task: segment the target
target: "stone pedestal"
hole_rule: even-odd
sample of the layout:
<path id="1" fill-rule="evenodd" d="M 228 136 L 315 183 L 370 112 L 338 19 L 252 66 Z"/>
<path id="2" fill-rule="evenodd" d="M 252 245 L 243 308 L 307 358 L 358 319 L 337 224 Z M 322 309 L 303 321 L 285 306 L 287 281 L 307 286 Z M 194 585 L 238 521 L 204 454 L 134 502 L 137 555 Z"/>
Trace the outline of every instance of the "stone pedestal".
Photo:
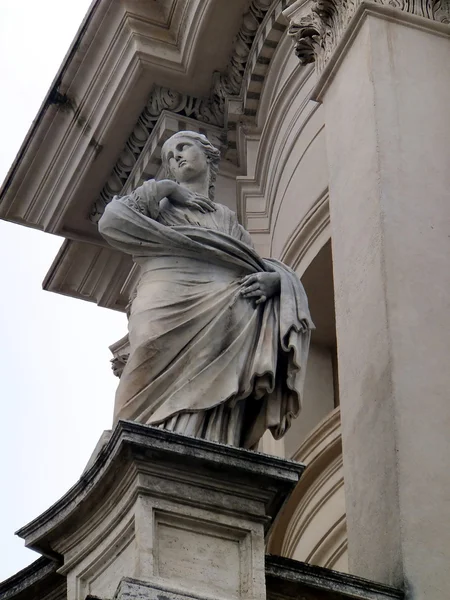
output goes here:
<path id="1" fill-rule="evenodd" d="M 46 512 L 18 532 L 28 546 L 62 563 L 58 571 L 67 578 L 67 600 L 83 600 L 88 596 L 103 598 L 168 598 L 178 600 L 182 597 L 212 599 L 261 600 L 265 599 L 264 538 L 273 520 L 300 477 L 304 467 L 297 463 L 245 450 L 213 443 L 134 423 L 121 421 L 91 467 L 65 496 Z"/>
<path id="2" fill-rule="evenodd" d="M 450 588 L 450 405 L 450 127 L 450 26 L 432 19 L 432 8 L 427 19 L 386 6 L 363 3 L 353 16 L 334 49 L 330 51 L 315 94 L 325 107 L 337 323 L 339 372 L 350 572 L 400 587 L 404 582 L 408 597 L 442 600 Z M 331 3 L 342 17 L 344 3 Z M 434 3 L 421 3 L 423 11 Z M 420 3 L 407 4 L 418 11 Z"/>

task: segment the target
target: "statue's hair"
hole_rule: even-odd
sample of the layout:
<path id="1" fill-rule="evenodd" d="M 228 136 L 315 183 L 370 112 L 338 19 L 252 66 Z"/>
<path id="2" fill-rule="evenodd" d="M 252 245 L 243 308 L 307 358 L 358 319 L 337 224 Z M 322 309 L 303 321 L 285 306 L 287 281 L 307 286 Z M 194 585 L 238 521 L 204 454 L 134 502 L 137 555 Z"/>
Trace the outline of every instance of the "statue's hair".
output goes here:
<path id="1" fill-rule="evenodd" d="M 163 168 L 165 176 L 170 179 L 174 179 L 172 172 L 171 172 L 167 158 L 166 146 L 170 140 L 174 138 L 183 137 L 193 140 L 200 148 L 204 153 L 209 164 L 209 168 L 210 174 L 208 190 L 210 199 L 214 199 L 215 187 L 215 183 L 218 171 L 220 159 L 220 150 L 211 144 L 205 135 L 190 131 L 180 131 L 171 136 L 163 145 L 161 155 Z"/>

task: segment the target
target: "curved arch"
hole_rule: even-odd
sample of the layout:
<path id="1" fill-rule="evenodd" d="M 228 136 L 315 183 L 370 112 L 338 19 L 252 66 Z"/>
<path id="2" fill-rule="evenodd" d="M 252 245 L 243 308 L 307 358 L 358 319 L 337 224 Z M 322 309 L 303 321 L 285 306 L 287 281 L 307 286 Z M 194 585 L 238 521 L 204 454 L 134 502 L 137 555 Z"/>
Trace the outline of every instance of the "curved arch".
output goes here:
<path id="1" fill-rule="evenodd" d="M 303 476 L 276 523 L 268 544 L 268 552 L 330 568 L 334 568 L 338 563 L 344 570 L 346 563 L 346 543 L 345 506 L 343 484 L 342 451 L 340 424 L 340 411 L 337 407 L 314 429 L 292 458 L 308 465 Z"/>
<path id="2" fill-rule="evenodd" d="M 237 177 L 238 193 L 238 202 L 241 216 L 247 216 L 253 212 L 265 218 L 264 231 L 269 232 L 271 227 L 271 207 L 280 174 L 285 166 L 286 158 L 290 156 L 293 145 L 298 137 L 299 130 L 304 128 L 317 109 L 318 105 L 312 106 L 305 114 L 305 110 L 309 102 L 309 94 L 313 86 L 312 82 L 307 86 L 313 73 L 312 69 L 299 67 L 288 77 L 271 106 L 262 134 L 260 135 L 254 176 Z M 254 202 L 248 203 L 247 198 L 254 200 L 255 196 L 259 199 L 258 206 L 254 208 Z M 280 132 L 280 123 L 284 124 Z M 242 137 L 247 137 L 245 130 Z M 294 126 L 300 122 L 300 127 Z"/>
<path id="3" fill-rule="evenodd" d="M 304 216 L 287 240 L 280 255 L 280 260 L 291 267 L 301 277 L 311 263 L 314 258 L 331 238 L 330 223 L 329 201 L 328 188 L 319 197 L 312 207 Z"/>
<path id="4" fill-rule="evenodd" d="M 263 83 L 256 118 L 256 123 L 258 130 L 262 130 L 265 122 L 268 117 L 271 107 L 279 89 L 281 89 L 286 80 L 289 76 L 289 72 L 293 72 L 299 66 L 298 62 L 294 62 L 291 50 L 291 40 L 287 35 L 283 35 L 276 49 Z"/>
<path id="5" fill-rule="evenodd" d="M 323 126 L 309 139 L 305 140 L 305 145 L 301 150 L 300 155 L 297 155 L 295 164 L 293 164 L 284 188 L 283 194 L 276 194 L 281 182 L 281 180 L 284 170 L 280 170 L 276 183 L 273 186 L 273 199 L 271 205 L 271 230 L 272 234 L 271 245 L 271 254 L 273 250 L 273 241 L 277 224 L 283 204 L 285 200 L 286 194 L 294 178 L 297 174 L 301 164 L 323 131 Z M 307 123 L 303 123 L 301 127 L 296 140 L 291 142 L 290 146 L 290 150 L 293 150 L 294 145 L 304 130 Z M 319 195 L 318 200 L 323 196 L 323 193 Z M 291 154 L 289 151 L 288 160 L 290 159 Z"/>
<path id="6" fill-rule="evenodd" d="M 251 120 L 256 121 L 257 110 L 267 74 L 270 69 L 272 59 L 278 48 L 279 43 L 288 29 L 282 14 L 287 5 L 287 0 L 275 0 L 269 9 L 259 27 L 252 44 L 248 57 L 241 88 L 241 92 L 243 108 L 243 114 Z"/>

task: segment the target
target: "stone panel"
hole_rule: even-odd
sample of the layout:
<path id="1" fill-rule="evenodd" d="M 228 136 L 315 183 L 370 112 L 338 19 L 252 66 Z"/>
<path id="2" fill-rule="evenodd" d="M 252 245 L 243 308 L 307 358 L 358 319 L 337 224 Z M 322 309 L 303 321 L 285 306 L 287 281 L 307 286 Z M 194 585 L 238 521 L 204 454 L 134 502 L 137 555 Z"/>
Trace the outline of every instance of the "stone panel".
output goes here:
<path id="1" fill-rule="evenodd" d="M 242 531 L 235 529 L 196 519 L 182 518 L 170 514 L 157 511 L 155 515 L 156 528 L 155 535 L 157 542 L 155 555 L 155 574 L 165 579 L 182 582 L 200 590 L 205 587 L 202 582 L 206 580 L 213 583 L 217 596 L 225 598 L 237 598 L 249 591 L 242 586 L 243 575 L 248 581 L 248 565 L 243 564 L 241 546 L 245 536 Z"/>

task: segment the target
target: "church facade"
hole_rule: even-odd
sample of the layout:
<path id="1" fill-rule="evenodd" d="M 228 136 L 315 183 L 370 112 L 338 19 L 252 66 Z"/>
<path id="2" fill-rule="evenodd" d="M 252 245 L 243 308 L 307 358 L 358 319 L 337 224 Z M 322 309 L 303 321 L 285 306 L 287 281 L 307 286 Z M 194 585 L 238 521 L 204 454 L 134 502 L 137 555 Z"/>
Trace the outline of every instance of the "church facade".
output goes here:
<path id="1" fill-rule="evenodd" d="M 448 253 L 450 249 L 450 118 L 450 78 L 444 73 L 450 57 L 450 8 L 445 2 L 344 2 L 340 0 L 157 0 L 150 2 L 99 0 L 93 3 L 1 190 L 0 217 L 66 238 L 44 281 L 44 289 L 124 312 L 139 276 L 130 258 L 105 244 L 96 226 L 112 196 L 130 192 L 147 179 L 161 177 L 160 148 L 172 134 L 184 129 L 202 133 L 222 151 L 215 199 L 235 211 L 261 256 L 279 259 L 295 271 L 306 289 L 314 323 L 302 410 L 283 439 L 276 441 L 267 433 L 260 444 L 261 452 L 306 465 L 266 540 L 266 553 L 315 566 L 324 591 L 304 592 L 306 598 L 366 598 L 403 597 L 443 599 L 448 586 L 450 478 L 447 472 L 450 374 L 446 363 L 450 354 Z M 51 551 L 7 585 L 5 598 L 82 598 L 67 590 L 51 563 Z M 83 573 L 83 597 L 112 598 L 108 582 L 93 568 Z M 359 589 L 351 597 L 345 575 L 330 583 L 322 568 L 358 576 L 392 588 Z M 272 557 L 266 564 L 267 594 L 279 597 L 285 565 Z M 127 338 L 111 341 L 114 370 L 119 376 L 127 353 Z"/>

